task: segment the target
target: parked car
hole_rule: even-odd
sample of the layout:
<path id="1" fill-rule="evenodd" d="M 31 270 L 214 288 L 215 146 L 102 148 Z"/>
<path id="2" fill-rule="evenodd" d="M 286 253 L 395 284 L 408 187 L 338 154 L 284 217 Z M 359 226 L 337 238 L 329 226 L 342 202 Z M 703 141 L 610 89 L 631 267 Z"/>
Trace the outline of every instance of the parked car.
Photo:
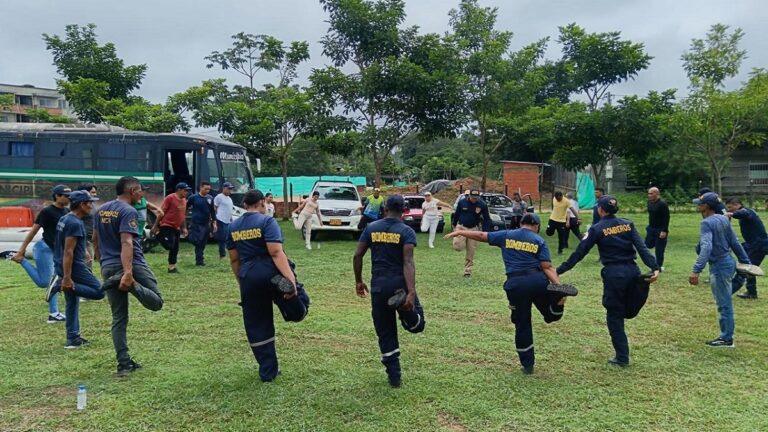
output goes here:
<path id="1" fill-rule="evenodd" d="M 359 209 L 360 205 L 360 197 L 356 188 L 350 181 L 328 181 L 318 180 L 313 186 L 310 196 L 316 191 L 320 194 L 318 203 L 323 220 L 319 221 L 313 216 L 311 237 L 314 238 L 319 231 L 339 231 L 352 233 L 356 237 L 359 233 L 358 226 L 361 216 Z"/>
<path id="2" fill-rule="evenodd" d="M 406 208 L 402 217 L 403 222 L 418 232 L 420 231 L 423 214 L 422 205 L 425 200 L 424 195 L 405 195 L 404 197 L 406 201 Z M 445 221 L 441 212 L 439 219 L 437 230 L 438 233 L 443 233 Z"/>
<path id="3" fill-rule="evenodd" d="M 495 231 L 516 228 L 516 224 L 514 218 L 513 203 L 512 199 L 501 193 L 484 192 L 479 196 L 488 206 L 489 212 L 491 219 L 491 230 Z M 526 207 L 526 212 L 531 213 L 536 211 L 529 193 L 523 196 L 524 200 L 523 203 Z M 465 196 L 460 195 L 454 204 L 454 211 L 459 200 Z M 527 203 L 525 200 L 527 196 Z"/>

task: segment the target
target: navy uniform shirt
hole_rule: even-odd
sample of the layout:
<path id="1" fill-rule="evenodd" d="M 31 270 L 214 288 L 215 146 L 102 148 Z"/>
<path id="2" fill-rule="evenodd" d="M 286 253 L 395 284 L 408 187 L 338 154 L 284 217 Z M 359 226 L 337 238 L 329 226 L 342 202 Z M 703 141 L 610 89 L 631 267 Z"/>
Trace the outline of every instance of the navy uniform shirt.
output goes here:
<path id="1" fill-rule="evenodd" d="M 512 230 L 506 230 L 488 233 L 488 244 L 501 248 L 507 275 L 518 272 L 540 268 L 540 262 L 551 262 L 550 252 L 544 239 L 536 233 L 524 228 Z"/>
<path id="2" fill-rule="evenodd" d="M 466 228 L 474 228 L 482 223 L 482 231 L 490 231 L 490 217 L 487 205 L 482 199 L 478 199 L 476 203 L 473 203 L 466 197 L 461 199 L 458 203 L 453 217 L 454 225 L 457 223 Z"/>
<path id="3" fill-rule="evenodd" d="M 239 278 L 255 278 L 268 280 L 278 272 L 267 247 L 267 243 L 283 243 L 282 233 L 276 220 L 259 212 L 247 212 L 228 226 L 227 245 L 228 250 L 238 249 L 240 263 Z"/>
<path id="4" fill-rule="evenodd" d="M 562 264 L 557 269 L 558 275 L 566 272 L 587 255 L 593 246 L 597 244 L 601 262 L 605 266 L 613 264 L 634 264 L 636 257 L 636 249 L 645 264 L 653 270 L 660 270 L 654 257 L 649 251 L 640 237 L 632 221 L 616 217 L 615 215 L 607 215 L 596 224 L 591 226 L 573 254 Z"/>
<path id="5" fill-rule="evenodd" d="M 130 233 L 133 238 L 133 263 L 146 265 L 142 249 L 139 241 L 138 224 L 138 211 L 130 205 L 118 200 L 113 200 L 102 205 L 94 217 L 94 229 L 98 236 L 101 266 L 121 264 L 121 233 Z"/>
<path id="6" fill-rule="evenodd" d="M 86 242 L 86 231 L 83 221 L 72 213 L 69 213 L 61 218 L 58 223 L 56 229 L 54 256 L 55 271 L 59 276 L 63 276 L 63 255 L 65 247 L 66 237 L 75 237 L 77 241 L 73 254 L 73 260 L 72 264 L 73 268 L 79 265 L 85 266 L 86 250 L 85 244 Z"/>
<path id="7" fill-rule="evenodd" d="M 403 253 L 404 245 L 409 244 L 417 245 L 416 235 L 413 229 L 404 224 L 401 220 L 392 218 L 385 218 L 367 225 L 359 241 L 367 244 L 371 250 L 372 274 L 372 291 L 376 291 L 376 285 L 375 281 L 380 278 L 404 277 L 403 268 L 404 264 Z"/>
<path id="8" fill-rule="evenodd" d="M 742 237 L 747 244 L 760 244 L 768 242 L 768 236 L 764 225 L 758 214 L 754 210 L 743 207 L 742 208 L 732 213 L 734 219 L 739 220 L 740 230 Z"/>
<path id="9" fill-rule="evenodd" d="M 203 197 L 197 193 L 187 199 L 187 207 L 191 209 L 191 219 L 192 223 L 200 225 L 205 225 L 215 218 L 215 213 L 213 203 L 214 198 L 210 193 Z"/>

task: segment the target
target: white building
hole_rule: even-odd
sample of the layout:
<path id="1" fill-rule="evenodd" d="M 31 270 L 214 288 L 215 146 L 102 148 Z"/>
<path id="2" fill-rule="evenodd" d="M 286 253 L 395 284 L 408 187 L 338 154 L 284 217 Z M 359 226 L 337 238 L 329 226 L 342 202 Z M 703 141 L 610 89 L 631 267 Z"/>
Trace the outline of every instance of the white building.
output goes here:
<path id="1" fill-rule="evenodd" d="M 13 85 L 0 83 L 0 94 L 10 94 L 14 95 L 14 105 L 7 107 L 0 107 L 0 122 L 21 123 L 30 122 L 29 118 L 26 114 L 27 110 L 35 108 L 46 109 L 51 115 L 62 115 L 71 118 L 74 122 L 78 119 L 63 96 L 58 90 L 45 88 L 36 87 L 28 84 L 24 85 Z"/>

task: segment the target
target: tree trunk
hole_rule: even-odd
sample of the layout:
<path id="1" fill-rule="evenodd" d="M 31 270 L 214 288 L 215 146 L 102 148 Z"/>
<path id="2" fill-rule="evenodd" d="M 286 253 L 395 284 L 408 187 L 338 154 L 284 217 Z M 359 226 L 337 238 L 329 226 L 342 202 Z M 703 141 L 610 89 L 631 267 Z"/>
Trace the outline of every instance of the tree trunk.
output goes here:
<path id="1" fill-rule="evenodd" d="M 713 172 L 713 173 L 715 177 L 713 185 L 712 185 L 716 192 L 722 197 L 722 171 L 723 171 L 720 167 L 716 166 L 715 165 Z"/>
<path id="2" fill-rule="evenodd" d="M 290 217 L 289 199 L 288 180 L 288 153 L 287 148 L 284 147 L 280 157 L 281 163 L 282 174 L 283 182 L 283 191 L 284 189 L 283 198 L 284 203 L 283 208 L 283 220 L 288 220 Z"/>
<path id="3" fill-rule="evenodd" d="M 382 172 L 383 160 L 382 159 L 376 150 L 372 152 L 375 169 L 374 187 L 380 188 L 382 184 Z"/>
<path id="4" fill-rule="evenodd" d="M 483 159 L 483 162 L 481 174 L 481 190 L 484 191 L 486 190 L 487 180 L 487 172 L 489 157 L 486 156 L 486 146 L 487 136 L 484 124 L 480 121 L 478 121 L 478 126 L 480 133 L 481 154 Z"/>

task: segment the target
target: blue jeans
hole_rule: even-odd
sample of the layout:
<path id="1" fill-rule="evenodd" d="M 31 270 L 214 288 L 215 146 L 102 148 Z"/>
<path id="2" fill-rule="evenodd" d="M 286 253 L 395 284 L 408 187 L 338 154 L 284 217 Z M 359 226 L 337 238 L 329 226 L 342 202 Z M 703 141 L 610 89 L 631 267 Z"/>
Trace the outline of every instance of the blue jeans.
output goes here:
<path id="1" fill-rule="evenodd" d="M 29 276 L 36 285 L 41 288 L 47 288 L 54 273 L 53 252 L 44 241 L 41 240 L 36 242 L 33 248 L 33 253 L 35 265 L 24 259 L 21 264 Z M 59 312 L 58 305 L 58 294 L 54 294 L 49 302 L 49 314 L 56 314 Z"/>
<path id="2" fill-rule="evenodd" d="M 66 336 L 68 342 L 73 341 L 80 336 L 79 313 L 79 301 L 78 297 L 82 297 L 94 300 L 99 300 L 105 297 L 101 283 L 86 266 L 73 264 L 71 277 L 74 283 L 74 290 L 69 290 L 63 291 L 66 301 Z M 61 281 L 56 284 L 60 287 Z"/>
<path id="3" fill-rule="evenodd" d="M 735 273 L 735 261 L 732 256 L 728 255 L 723 259 L 715 263 L 709 263 L 710 269 L 710 283 L 713 295 L 718 309 L 720 329 L 720 338 L 726 340 L 733 340 L 735 326 L 732 302 L 732 280 Z"/>
<path id="4" fill-rule="evenodd" d="M 219 251 L 219 257 L 226 257 L 226 241 L 228 233 L 228 228 L 229 224 L 216 220 L 217 228 L 217 232 L 216 237 L 218 241 Z"/>

